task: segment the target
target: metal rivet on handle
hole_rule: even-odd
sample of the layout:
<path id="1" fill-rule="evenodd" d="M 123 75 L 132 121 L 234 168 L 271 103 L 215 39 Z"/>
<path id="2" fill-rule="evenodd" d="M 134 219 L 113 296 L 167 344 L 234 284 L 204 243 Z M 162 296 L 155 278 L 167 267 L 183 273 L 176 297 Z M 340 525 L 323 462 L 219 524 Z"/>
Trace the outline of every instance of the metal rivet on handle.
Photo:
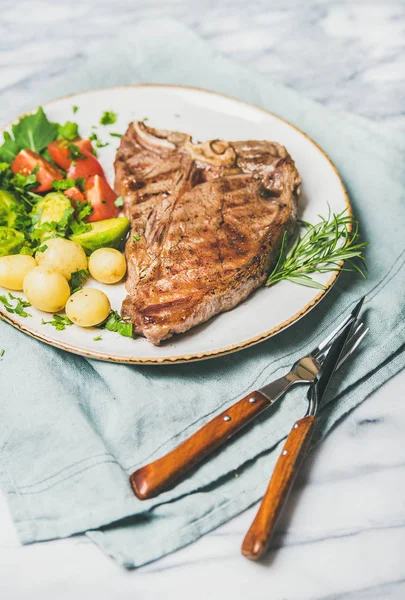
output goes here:
<path id="1" fill-rule="evenodd" d="M 249 403 L 255 403 L 256 401 L 256 397 L 253 397 L 253 396 L 249 398 Z"/>
<path id="2" fill-rule="evenodd" d="M 298 424 L 297 423 L 294 425 L 294 429 L 297 429 L 298 428 Z"/>
<path id="3" fill-rule="evenodd" d="M 227 422 L 231 421 L 231 417 L 229 415 L 225 415 L 223 419 L 223 420 Z"/>
<path id="4" fill-rule="evenodd" d="M 288 451 L 287 453 L 287 450 L 283 450 L 282 454 L 283 456 L 287 455 Z"/>

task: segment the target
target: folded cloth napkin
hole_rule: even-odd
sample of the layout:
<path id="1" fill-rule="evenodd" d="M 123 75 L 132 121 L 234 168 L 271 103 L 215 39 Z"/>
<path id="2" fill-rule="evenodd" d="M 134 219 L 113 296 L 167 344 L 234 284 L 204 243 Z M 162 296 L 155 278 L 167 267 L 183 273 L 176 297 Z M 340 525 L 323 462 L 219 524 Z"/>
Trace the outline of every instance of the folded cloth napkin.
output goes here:
<path id="1" fill-rule="evenodd" d="M 47 89 L 37 77 L 38 102 L 85 89 L 141 82 L 181 83 L 224 92 L 269 109 L 296 124 L 316 140 L 332 157 L 347 185 L 365 239 L 371 242 L 367 250 L 368 280 L 344 273 L 321 304 L 292 328 L 263 343 L 238 353 L 199 363 L 167 366 L 129 366 L 93 361 L 60 351 L 23 335 L 5 323 L 0 323 L 1 347 L 7 350 L 0 362 L 0 485 L 5 492 L 21 542 L 27 543 L 84 532 L 106 552 L 126 568 L 142 565 L 192 542 L 257 501 L 263 494 L 282 442 L 295 419 L 303 415 L 307 404 L 302 389 L 292 391 L 275 412 L 262 415 L 253 426 L 172 490 L 152 500 L 141 502 L 133 494 L 128 483 L 128 473 L 172 449 L 217 413 L 253 389 L 284 373 L 291 363 L 324 337 L 333 322 L 349 311 L 363 294 L 367 294 L 365 309 L 370 332 L 356 356 L 335 381 L 317 431 L 317 441 L 325 436 L 337 421 L 404 366 L 404 230 L 405 150 L 403 141 L 393 134 L 388 135 L 363 119 L 331 111 L 218 56 L 191 32 L 173 21 L 145 22 L 134 29 L 132 42 L 118 40 L 82 61 L 75 71 L 55 78 Z"/>

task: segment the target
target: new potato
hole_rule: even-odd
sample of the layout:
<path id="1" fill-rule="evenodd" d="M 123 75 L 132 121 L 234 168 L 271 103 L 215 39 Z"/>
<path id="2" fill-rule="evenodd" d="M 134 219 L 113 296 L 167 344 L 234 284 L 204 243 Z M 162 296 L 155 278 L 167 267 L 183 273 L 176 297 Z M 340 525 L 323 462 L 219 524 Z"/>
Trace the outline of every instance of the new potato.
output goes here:
<path id="1" fill-rule="evenodd" d="M 47 248 L 42 252 L 37 251 L 35 257 L 39 265 L 45 266 L 51 269 L 61 272 L 67 280 L 70 280 L 73 273 L 79 270 L 87 269 L 88 264 L 86 255 L 80 244 L 61 238 L 52 238 L 45 241 L 43 245 Z"/>
<path id="2" fill-rule="evenodd" d="M 56 313 L 63 309 L 70 295 L 70 290 L 68 282 L 61 272 L 50 269 L 44 266 L 36 266 L 25 276 L 23 284 L 23 290 L 29 302 L 36 308 L 45 312 Z"/>
<path id="3" fill-rule="evenodd" d="M 91 276 L 98 281 L 105 284 L 113 284 L 119 282 L 125 275 L 127 267 L 125 258 L 122 253 L 115 249 L 111 248 L 100 248 L 91 254 L 88 265 Z"/>
<path id="4" fill-rule="evenodd" d="M 16 291 L 21 291 L 23 288 L 23 281 L 28 272 L 38 265 L 33 257 L 26 255 L 21 255 L 17 254 L 15 255 L 5 256 L 0 258 L 0 286 Z"/>
<path id="5" fill-rule="evenodd" d="M 90 327 L 101 324 L 108 316 L 110 312 L 110 302 L 106 295 L 100 290 L 93 288 L 85 288 L 74 293 L 67 302 L 65 310 L 68 317 L 72 322 L 82 327 Z"/>

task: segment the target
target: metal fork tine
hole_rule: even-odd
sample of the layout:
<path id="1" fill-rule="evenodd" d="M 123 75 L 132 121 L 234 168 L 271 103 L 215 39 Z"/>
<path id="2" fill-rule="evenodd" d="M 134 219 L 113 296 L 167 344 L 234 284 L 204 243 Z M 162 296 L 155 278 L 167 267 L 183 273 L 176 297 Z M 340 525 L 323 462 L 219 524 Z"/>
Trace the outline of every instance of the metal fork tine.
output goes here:
<path id="1" fill-rule="evenodd" d="M 324 340 L 310 353 L 314 358 L 318 358 L 318 357 L 326 348 L 332 344 L 335 338 L 339 335 L 342 330 L 349 322 L 353 321 L 353 317 L 349 314 Z"/>
<path id="2" fill-rule="evenodd" d="M 310 354 L 313 358 L 317 359 L 319 354 L 329 346 L 339 334 L 344 327 L 350 322 L 356 321 L 358 317 L 360 311 L 365 299 L 364 295 L 357 304 L 350 315 L 345 318 L 328 337 L 323 340 Z"/>
<path id="3" fill-rule="evenodd" d="M 348 341 L 347 346 L 351 346 L 344 350 L 344 354 L 338 364 L 336 369 L 339 369 L 348 358 L 353 354 L 360 344 L 368 332 L 370 328 L 366 328 L 358 337 L 355 333 Z M 357 337 L 352 344 L 350 343 L 354 337 Z M 359 327 L 356 331 L 357 332 L 363 328 Z"/>
<path id="4" fill-rule="evenodd" d="M 365 323 L 361 322 L 356 324 L 356 326 L 349 339 L 348 339 L 344 348 L 344 351 L 351 347 L 352 343 L 356 340 L 359 333 L 362 329 Z M 319 362 L 317 363 L 322 363 L 325 359 L 329 351 L 332 344 L 330 343 L 324 350 L 324 351 L 318 353 L 315 359 Z"/>

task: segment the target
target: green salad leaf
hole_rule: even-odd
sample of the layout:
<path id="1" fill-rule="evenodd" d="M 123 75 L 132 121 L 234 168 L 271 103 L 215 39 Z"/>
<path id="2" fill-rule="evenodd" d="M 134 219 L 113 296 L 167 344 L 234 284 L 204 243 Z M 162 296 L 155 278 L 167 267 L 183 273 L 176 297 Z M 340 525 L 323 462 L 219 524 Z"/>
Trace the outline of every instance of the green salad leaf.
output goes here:
<path id="1" fill-rule="evenodd" d="M 132 323 L 127 322 L 121 317 L 117 311 L 111 310 L 111 311 L 106 321 L 100 327 L 106 329 L 110 331 L 116 332 L 125 337 L 132 337 L 133 331 L 133 327 Z"/>
<path id="2" fill-rule="evenodd" d="M 42 319 L 42 324 L 48 324 L 54 327 L 55 327 L 56 330 L 60 331 L 65 330 L 66 327 L 72 325 L 73 323 L 67 316 L 63 315 L 54 314 L 53 319 L 49 321 L 44 321 L 46 320 Z"/>
<path id="3" fill-rule="evenodd" d="M 117 118 L 117 114 L 111 111 L 104 111 L 100 119 L 100 124 L 103 125 L 108 125 L 113 124 L 116 122 Z"/>
<path id="4" fill-rule="evenodd" d="M 70 289 L 72 294 L 82 289 L 82 285 L 89 275 L 89 271 L 86 269 L 81 269 L 83 270 L 79 270 L 72 273 L 71 278 L 69 282 Z"/>
<path id="5" fill-rule="evenodd" d="M 68 121 L 63 125 L 59 124 L 57 125 L 58 129 L 58 139 L 64 139 L 69 141 L 73 141 L 75 139 L 79 137 L 78 124 L 70 121 Z"/>
<path id="6" fill-rule="evenodd" d="M 58 125 L 49 121 L 46 116 L 42 107 L 39 107 L 36 113 L 24 117 L 16 124 L 12 126 L 12 131 L 15 143 L 19 150 L 25 149 L 29 149 L 35 152 L 39 153 L 46 148 L 48 144 L 56 139 L 58 134 Z"/>
<path id="7" fill-rule="evenodd" d="M 3 132 L 4 142 L 0 149 L 0 158 L 7 163 L 11 163 L 20 150 L 19 146 L 11 136 L 9 132 Z"/>

